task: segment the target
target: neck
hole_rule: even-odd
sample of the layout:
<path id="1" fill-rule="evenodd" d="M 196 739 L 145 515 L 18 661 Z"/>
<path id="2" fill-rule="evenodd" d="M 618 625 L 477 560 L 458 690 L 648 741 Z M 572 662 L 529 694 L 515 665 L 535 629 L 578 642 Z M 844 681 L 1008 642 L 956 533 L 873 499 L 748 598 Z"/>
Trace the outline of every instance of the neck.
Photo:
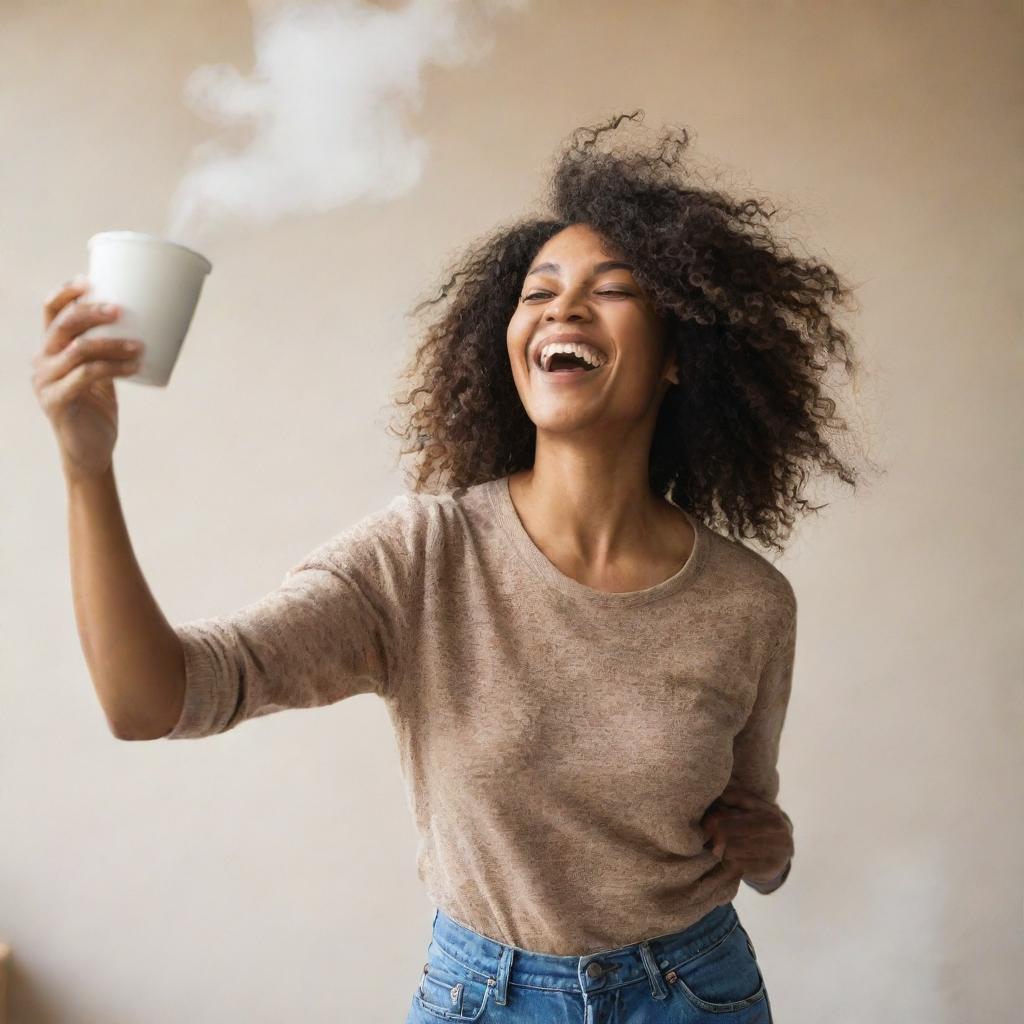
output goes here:
<path id="1" fill-rule="evenodd" d="M 678 558 L 682 514 L 650 489 L 646 459 L 616 460 L 615 453 L 599 455 L 569 451 L 548 452 L 529 469 L 511 475 L 508 488 L 522 520 L 536 543 L 558 564 L 565 565 L 577 574 L 596 579 L 635 574 L 641 565 L 666 558 L 671 561 Z"/>

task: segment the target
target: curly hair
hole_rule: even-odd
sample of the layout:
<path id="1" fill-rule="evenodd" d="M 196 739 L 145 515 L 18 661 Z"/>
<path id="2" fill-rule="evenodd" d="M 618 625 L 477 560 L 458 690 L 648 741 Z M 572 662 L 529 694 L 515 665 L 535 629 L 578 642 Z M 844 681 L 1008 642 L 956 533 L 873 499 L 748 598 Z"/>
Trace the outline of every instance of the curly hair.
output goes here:
<path id="1" fill-rule="evenodd" d="M 681 386 L 669 388 L 659 409 L 649 455 L 649 477 L 652 490 L 733 538 L 752 538 L 779 551 L 792 528 L 795 510 L 819 511 L 800 495 L 813 463 L 855 488 L 857 472 L 835 452 L 828 434 L 850 430 L 825 390 L 831 364 L 840 364 L 851 378 L 856 370 L 849 334 L 836 324 L 831 310 L 850 303 L 853 290 L 826 262 L 795 256 L 764 224 L 779 212 L 754 199 L 737 199 L 697 183 L 694 169 L 677 166 L 691 136 L 685 129 L 667 129 L 654 149 L 602 152 L 594 146 L 601 134 L 644 115 L 642 110 L 575 131 L 549 179 L 548 216 L 522 218 L 469 245 L 435 298 L 417 304 L 411 315 L 446 300 L 399 379 L 410 386 L 392 395 L 395 412 L 386 432 L 405 441 L 398 456 L 415 455 L 411 487 L 417 491 L 456 490 L 532 467 L 537 433 L 518 395 L 506 347 L 506 332 L 532 259 L 549 239 L 570 225 L 584 224 L 629 257 L 637 280 L 666 324 L 668 342 L 676 348 Z"/>

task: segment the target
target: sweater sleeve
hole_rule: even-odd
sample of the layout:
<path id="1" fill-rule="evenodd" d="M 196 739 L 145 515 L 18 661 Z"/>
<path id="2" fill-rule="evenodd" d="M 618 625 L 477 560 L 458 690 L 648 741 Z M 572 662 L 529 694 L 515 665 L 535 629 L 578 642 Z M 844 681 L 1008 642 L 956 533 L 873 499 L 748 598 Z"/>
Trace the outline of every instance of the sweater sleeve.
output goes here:
<path id="1" fill-rule="evenodd" d="M 776 800 L 780 786 L 777 764 L 783 727 L 790 697 L 795 657 L 796 631 L 796 609 L 794 600 L 792 615 L 781 639 L 773 650 L 761 674 L 755 704 L 747 721 L 734 740 L 734 763 L 732 778 L 739 785 L 772 802 Z M 781 875 L 770 883 L 762 885 L 745 880 L 750 887 L 763 894 L 772 893 L 785 883 L 793 864 L 791 857 Z M 784 818 L 792 824 L 788 815 L 782 810 Z"/>
<path id="2" fill-rule="evenodd" d="M 775 646 L 761 673 L 755 702 L 747 721 L 734 739 L 732 780 L 741 787 L 748 789 L 765 800 L 775 802 L 779 791 L 780 782 L 777 766 L 781 736 L 790 698 L 795 656 L 797 616 L 794 602 L 792 614 L 780 640 Z"/>
<path id="3" fill-rule="evenodd" d="M 286 573 L 279 587 L 260 599 L 224 616 L 194 620 L 173 627 L 184 648 L 186 673 L 184 704 L 179 720 L 164 739 L 199 738 L 225 732 L 245 721 L 286 709 L 321 707 L 360 693 L 374 693 L 388 700 L 395 697 L 402 670 L 402 657 L 411 614 L 417 606 L 417 581 L 421 578 L 426 536 L 421 504 L 416 495 L 403 495 L 316 548 Z"/>

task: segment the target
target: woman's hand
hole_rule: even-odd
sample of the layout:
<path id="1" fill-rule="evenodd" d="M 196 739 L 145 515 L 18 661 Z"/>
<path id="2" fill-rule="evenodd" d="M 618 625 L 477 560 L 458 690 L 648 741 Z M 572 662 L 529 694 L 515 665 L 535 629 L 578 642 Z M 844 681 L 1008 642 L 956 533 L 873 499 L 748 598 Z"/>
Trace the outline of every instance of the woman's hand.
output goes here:
<path id="1" fill-rule="evenodd" d="M 88 288 L 87 280 L 75 279 L 54 290 L 43 302 L 43 333 L 41 346 L 31 361 L 33 389 L 54 430 L 66 477 L 101 476 L 110 465 L 118 430 L 118 409 L 114 381 L 138 371 L 141 348 L 133 340 L 79 337 L 91 327 L 118 319 L 119 311 L 79 301 Z"/>
<path id="2" fill-rule="evenodd" d="M 765 800 L 731 781 L 719 798 L 712 803 L 700 822 L 715 855 L 721 857 L 723 865 L 741 879 L 762 885 L 771 884 L 782 874 L 794 852 L 792 824 L 777 804 Z"/>

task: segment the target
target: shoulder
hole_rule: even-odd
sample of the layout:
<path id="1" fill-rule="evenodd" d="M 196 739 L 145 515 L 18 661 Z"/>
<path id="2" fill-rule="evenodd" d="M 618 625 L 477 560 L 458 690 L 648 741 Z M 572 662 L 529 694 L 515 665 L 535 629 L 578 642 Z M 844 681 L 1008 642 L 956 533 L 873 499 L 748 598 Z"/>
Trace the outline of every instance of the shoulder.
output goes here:
<path id="1" fill-rule="evenodd" d="M 331 538 L 325 546 L 337 549 L 348 549 L 354 544 L 367 543 L 393 548 L 408 554 L 416 552 L 422 553 L 464 533 L 470 519 L 485 511 L 487 502 L 486 491 L 482 484 L 452 492 L 434 493 L 407 491 L 398 494 Z"/>
<path id="2" fill-rule="evenodd" d="M 400 528 L 434 532 L 441 534 L 461 530 L 468 519 L 486 507 L 486 490 L 483 484 L 460 489 L 451 492 L 433 493 L 408 491 L 396 496 L 385 507 L 368 518 L 379 523 L 386 522 Z"/>
<path id="3" fill-rule="evenodd" d="M 395 496 L 334 533 L 306 554 L 299 563 L 289 570 L 289 574 L 310 568 L 321 568 L 335 571 L 352 569 L 390 562 L 413 562 L 426 551 L 437 515 L 434 503 L 415 493 L 407 492 Z"/>
<path id="4" fill-rule="evenodd" d="M 768 558 L 742 541 L 731 538 L 706 528 L 718 570 L 730 576 L 740 585 L 761 589 L 765 595 L 774 597 L 795 610 L 796 600 L 795 591 L 788 577 Z"/>
<path id="5" fill-rule="evenodd" d="M 470 531 L 482 521 L 489 521 L 493 516 L 492 494 L 494 482 L 485 482 L 457 488 L 437 494 L 421 492 L 408 492 L 394 499 L 391 505 L 395 513 L 403 516 L 408 520 L 414 520 L 427 524 L 439 538 L 460 536 Z"/>
<path id="6" fill-rule="evenodd" d="M 710 550 L 708 560 L 715 578 L 715 585 L 724 593 L 731 594 L 742 615 L 749 618 L 764 635 L 778 640 L 786 635 L 795 622 L 797 613 L 797 598 L 795 590 L 787 575 L 765 556 L 742 542 L 706 528 Z"/>

